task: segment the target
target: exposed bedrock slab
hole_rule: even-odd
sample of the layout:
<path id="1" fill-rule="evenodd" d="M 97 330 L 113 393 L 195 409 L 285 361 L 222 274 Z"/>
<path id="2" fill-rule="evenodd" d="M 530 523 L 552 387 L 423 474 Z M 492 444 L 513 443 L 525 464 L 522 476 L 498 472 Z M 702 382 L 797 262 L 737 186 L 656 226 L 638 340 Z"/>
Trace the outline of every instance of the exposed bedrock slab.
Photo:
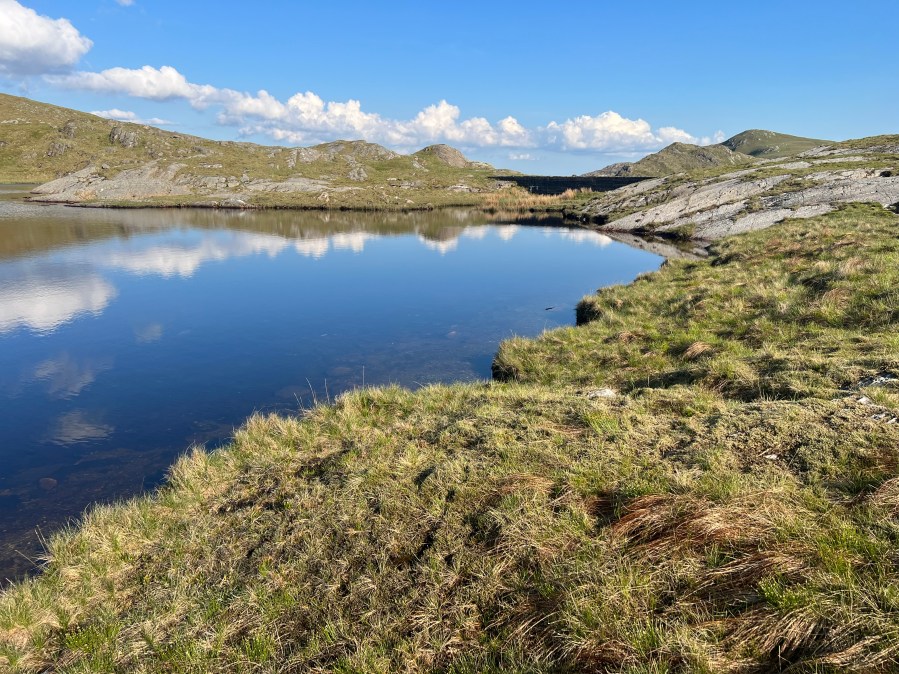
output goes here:
<path id="1" fill-rule="evenodd" d="M 647 181 L 613 191 L 594 200 L 575 214 L 582 219 L 595 221 L 601 230 L 623 232 L 689 233 L 696 238 L 712 240 L 734 234 L 766 228 L 787 218 L 809 218 L 832 211 L 841 204 L 852 202 L 874 202 L 890 208 L 899 204 L 899 178 L 893 168 L 865 167 L 807 172 L 813 166 L 808 162 L 790 161 L 765 166 L 764 170 L 775 168 L 786 171 L 781 175 L 756 178 L 758 168 L 745 169 L 697 182 L 677 183 L 670 178 Z M 865 159 L 856 153 L 847 159 Z M 826 156 L 823 151 L 811 156 Z M 876 153 L 866 159 L 877 159 Z"/>

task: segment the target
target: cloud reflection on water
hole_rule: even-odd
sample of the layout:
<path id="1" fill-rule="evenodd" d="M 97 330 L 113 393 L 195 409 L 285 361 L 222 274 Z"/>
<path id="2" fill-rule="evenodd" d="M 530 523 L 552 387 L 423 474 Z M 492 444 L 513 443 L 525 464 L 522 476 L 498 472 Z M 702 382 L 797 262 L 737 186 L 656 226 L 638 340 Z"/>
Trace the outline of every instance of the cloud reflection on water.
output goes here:
<path id="1" fill-rule="evenodd" d="M 291 231 L 292 235 L 246 231 L 239 229 L 186 229 L 174 228 L 139 232 L 126 237 L 116 236 L 0 263 L 0 334 L 23 327 L 38 333 L 48 333 L 85 314 L 100 315 L 118 294 L 109 273 L 123 272 L 140 276 L 151 275 L 166 278 L 191 278 L 203 265 L 235 258 L 263 255 L 273 258 L 292 248 L 298 255 L 319 260 L 332 251 L 363 252 L 369 242 L 390 235 L 365 231 L 340 231 L 323 236 L 320 231 Z M 501 241 L 510 241 L 520 228 L 516 225 L 460 225 L 438 227 L 437 233 L 424 234 L 414 226 L 405 234 L 413 234 L 422 245 L 443 255 L 456 250 L 462 238 L 482 239 L 493 233 Z M 557 231 L 564 237 L 575 241 L 608 242 L 607 237 L 591 232 Z M 140 344 L 155 341 L 162 333 L 135 329 L 135 337 Z"/>
<path id="2" fill-rule="evenodd" d="M 98 275 L 79 266 L 69 268 L 37 264 L 30 268 L 23 268 L 22 263 L 0 266 L 0 333 L 8 332 L 20 327 L 26 327 L 37 333 L 49 333 L 78 316 L 87 313 L 100 314 L 118 293 L 110 282 Z"/>
<path id="3" fill-rule="evenodd" d="M 28 378 L 31 382 L 40 382 L 46 385 L 47 393 L 50 398 L 59 399 L 67 399 L 76 396 L 84 389 L 94 382 L 98 375 L 113 367 L 113 359 L 108 357 L 97 359 L 78 359 L 73 357 L 66 351 L 54 357 L 44 360 L 36 365 Z"/>
<path id="4" fill-rule="evenodd" d="M 81 410 L 74 410 L 60 416 L 50 429 L 47 439 L 54 444 L 65 445 L 103 440 L 111 435 L 115 430 L 114 426 L 104 423 L 96 413 L 92 413 Z"/>
<path id="5" fill-rule="evenodd" d="M 132 240 L 120 247 L 103 246 L 96 249 L 89 259 L 99 266 L 122 270 L 141 275 L 154 274 L 166 277 L 178 276 L 182 278 L 190 278 L 205 263 L 258 254 L 266 254 L 269 258 L 277 257 L 289 244 L 289 240 L 273 235 L 229 231 L 225 232 L 210 232 L 198 242 L 191 237 L 184 241 L 174 240 L 143 248 L 142 240 Z"/>
<path id="6" fill-rule="evenodd" d="M 162 337 L 164 330 L 164 326 L 159 323 L 149 323 L 149 324 L 134 328 L 134 332 L 137 343 L 146 344 L 158 341 Z"/>

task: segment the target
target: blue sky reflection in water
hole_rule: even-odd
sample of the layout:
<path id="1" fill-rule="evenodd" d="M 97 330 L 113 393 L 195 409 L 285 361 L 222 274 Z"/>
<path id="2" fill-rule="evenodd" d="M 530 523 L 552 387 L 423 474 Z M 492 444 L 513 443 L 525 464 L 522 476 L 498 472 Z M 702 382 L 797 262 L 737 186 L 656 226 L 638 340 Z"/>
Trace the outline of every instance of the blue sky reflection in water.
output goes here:
<path id="1" fill-rule="evenodd" d="M 433 382 L 486 379 L 499 341 L 514 334 L 535 335 L 544 329 L 572 323 L 576 300 L 599 286 L 628 281 L 641 272 L 658 267 L 660 258 L 588 231 L 489 223 L 485 215 L 454 211 L 403 215 L 281 212 L 237 213 L 205 211 L 108 211 L 32 206 L 8 200 L 0 203 L 0 466 L 0 577 L 22 572 L 29 564 L 15 549 L 32 556 L 38 550 L 34 528 L 51 530 L 92 503 L 129 495 L 158 484 L 172 460 L 192 443 L 219 444 L 253 411 L 292 412 L 352 387 L 395 382 L 410 387 Z"/>

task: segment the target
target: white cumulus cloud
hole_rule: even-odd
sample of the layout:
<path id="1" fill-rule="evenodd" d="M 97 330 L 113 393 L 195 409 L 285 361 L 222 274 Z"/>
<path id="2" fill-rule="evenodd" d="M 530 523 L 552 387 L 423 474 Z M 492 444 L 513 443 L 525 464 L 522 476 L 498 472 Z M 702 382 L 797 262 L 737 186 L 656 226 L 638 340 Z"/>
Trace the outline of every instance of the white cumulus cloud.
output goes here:
<path id="1" fill-rule="evenodd" d="M 71 68 L 92 46 L 93 42 L 82 34 L 65 18 L 54 19 L 39 14 L 32 9 L 25 7 L 15 0 L 0 0 L 0 74 L 13 75 L 32 75 L 62 71 Z"/>
<path id="2" fill-rule="evenodd" d="M 693 137 L 687 133 L 671 127 L 665 127 L 654 132 L 649 123 L 642 119 L 633 120 L 624 117 L 612 110 L 595 116 L 584 115 L 569 119 L 561 123 L 550 122 L 545 129 L 549 143 L 566 150 L 630 151 L 648 149 L 672 142 L 677 131 L 678 141 Z"/>
<path id="3" fill-rule="evenodd" d="M 192 84 L 179 72 L 173 67 L 163 66 L 157 69 L 151 66 L 145 66 L 139 69 L 130 69 L 119 67 L 107 69 L 100 72 L 78 72 L 65 75 L 48 77 L 49 82 L 70 88 L 103 93 L 123 94 L 146 99 L 161 101 L 176 99 L 187 99 L 197 108 L 205 107 L 218 97 L 219 90 L 212 86 Z"/>
<path id="4" fill-rule="evenodd" d="M 135 112 L 112 108 L 114 109 L 92 111 L 91 114 L 109 119 L 134 123 L 160 126 L 173 125 L 171 121 L 155 117 L 146 118 L 146 119 L 139 117 Z"/>
<path id="5" fill-rule="evenodd" d="M 107 94 L 121 94 L 157 101 L 184 100 L 197 109 L 218 108 L 218 123 L 238 128 L 244 136 L 265 135 L 279 141 L 294 144 L 309 144 L 342 138 L 367 140 L 398 148 L 409 148 L 443 142 L 467 148 L 503 147 L 518 150 L 521 159 L 527 155 L 520 150 L 539 148 L 554 150 L 617 153 L 654 151 L 673 142 L 712 143 L 712 138 L 698 138 L 684 130 L 671 126 L 654 128 L 644 119 L 629 119 L 613 111 L 549 122 L 543 126 L 527 127 L 511 115 L 493 122 L 483 117 L 464 117 L 459 107 L 445 100 L 427 106 L 408 119 L 392 119 L 364 110 L 360 100 L 326 101 L 312 91 L 298 92 L 283 101 L 265 90 L 250 93 L 191 82 L 173 66 L 152 67 L 148 65 L 138 69 L 112 68 L 98 72 L 78 72 L 47 77 L 50 82 L 64 87 Z"/>

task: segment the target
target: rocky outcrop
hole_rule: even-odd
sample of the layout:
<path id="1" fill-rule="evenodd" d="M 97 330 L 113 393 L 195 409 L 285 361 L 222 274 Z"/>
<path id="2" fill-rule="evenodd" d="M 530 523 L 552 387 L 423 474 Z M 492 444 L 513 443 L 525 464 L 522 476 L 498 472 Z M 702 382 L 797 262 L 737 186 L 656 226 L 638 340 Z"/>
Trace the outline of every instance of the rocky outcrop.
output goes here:
<path id="1" fill-rule="evenodd" d="M 133 148 L 138 145 L 140 138 L 137 132 L 122 126 L 115 126 L 110 130 L 109 139 L 112 144 L 119 145 L 124 148 Z"/>
<path id="2" fill-rule="evenodd" d="M 640 182 L 605 194 L 591 201 L 584 207 L 568 214 L 584 221 L 591 221 L 602 231 L 688 235 L 695 238 L 710 240 L 767 227 L 788 218 L 806 218 L 824 214 L 848 202 L 874 202 L 894 209 L 899 202 L 899 177 L 895 167 L 886 164 L 897 159 L 894 152 L 881 153 L 880 148 L 866 149 L 846 148 L 850 155 L 834 158 L 832 154 L 845 148 L 805 150 L 796 161 L 767 162 L 705 180 L 685 181 L 682 175 Z M 868 162 L 871 167 L 837 168 L 836 162 Z"/>
<path id="3" fill-rule="evenodd" d="M 190 180 L 179 178 L 178 173 L 185 165 L 175 163 L 162 167 L 154 161 L 139 168 L 122 171 L 113 179 L 108 179 L 100 174 L 98 167 L 90 166 L 80 171 L 47 183 L 33 190 L 31 200 L 36 201 L 59 202 L 76 202 L 100 200 L 119 201 L 139 200 L 153 197 L 186 195 L 192 193 Z"/>
<path id="4" fill-rule="evenodd" d="M 443 163 L 455 168 L 468 168 L 471 164 L 460 151 L 445 144 L 435 144 L 424 148 L 415 153 L 417 155 L 435 157 Z"/>
<path id="5" fill-rule="evenodd" d="M 55 141 L 50 144 L 46 153 L 46 157 L 55 157 L 60 156 L 64 154 L 68 148 L 68 146 L 65 142 Z"/>
<path id="6" fill-rule="evenodd" d="M 292 177 L 283 181 L 261 180 L 251 180 L 243 184 L 244 189 L 254 192 L 286 193 L 297 192 L 319 192 L 323 189 L 328 188 L 330 184 L 328 181 L 299 177 Z"/>
<path id="7" fill-rule="evenodd" d="M 223 203 L 248 205 L 241 200 L 237 189 L 242 193 L 312 193 L 324 190 L 343 191 L 355 189 L 350 187 L 332 187 L 329 181 L 295 176 L 279 181 L 275 180 L 212 176 L 197 176 L 183 171 L 186 165 L 176 163 L 161 165 L 155 161 L 139 168 L 123 171 L 111 178 L 105 177 L 97 166 L 90 166 L 80 171 L 47 183 L 32 190 L 32 201 L 73 203 L 105 201 L 138 201 L 155 197 L 182 196 L 214 197 Z"/>
<path id="8" fill-rule="evenodd" d="M 297 151 L 305 150 L 311 158 L 317 152 L 317 158 L 332 161 L 340 157 L 354 161 L 385 161 L 402 156 L 378 144 L 362 141 L 344 141 L 340 140 L 315 146 L 311 148 L 301 148 Z"/>

